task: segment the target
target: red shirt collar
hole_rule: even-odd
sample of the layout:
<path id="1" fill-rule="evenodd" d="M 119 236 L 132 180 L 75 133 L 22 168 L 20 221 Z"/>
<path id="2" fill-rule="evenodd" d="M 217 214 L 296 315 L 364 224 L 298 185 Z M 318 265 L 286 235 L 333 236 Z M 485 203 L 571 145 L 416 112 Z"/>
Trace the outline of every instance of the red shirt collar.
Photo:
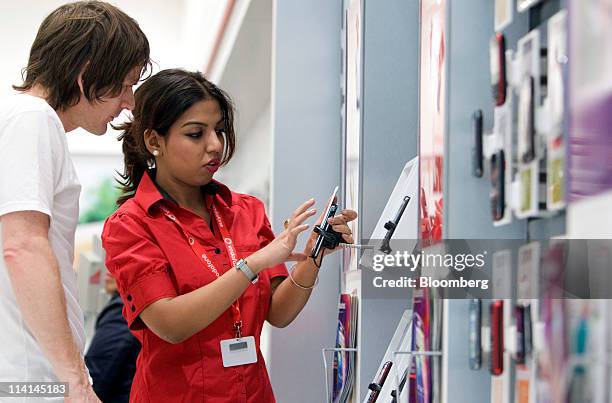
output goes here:
<path id="1" fill-rule="evenodd" d="M 164 200 L 164 196 L 161 193 L 149 174 L 149 171 L 145 171 L 134 196 L 135 202 L 138 203 L 148 214 L 150 208 L 159 201 Z M 228 187 L 221 183 L 213 179 L 212 181 L 202 187 L 205 193 L 219 195 L 222 201 L 230 208 L 232 204 L 232 194 Z"/>

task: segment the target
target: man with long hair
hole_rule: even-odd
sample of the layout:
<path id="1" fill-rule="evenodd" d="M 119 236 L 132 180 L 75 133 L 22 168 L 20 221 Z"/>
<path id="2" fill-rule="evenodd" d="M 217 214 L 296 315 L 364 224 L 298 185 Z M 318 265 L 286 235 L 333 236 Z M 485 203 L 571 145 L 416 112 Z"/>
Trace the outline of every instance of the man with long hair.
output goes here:
<path id="1" fill-rule="evenodd" d="M 0 102 L 0 243 L 2 250 L 0 263 L 0 382 L 66 382 L 66 402 L 98 402 L 90 384 L 83 356 L 85 337 L 82 312 L 78 303 L 76 277 L 72 265 L 80 186 L 67 146 L 66 133 L 80 127 L 96 135 L 104 135 L 108 124 L 124 109 L 132 109 L 134 101 L 132 88 L 150 68 L 148 40 L 134 20 L 112 5 L 97 1 L 81 1 L 60 6 L 43 20 L 31 49 L 28 63 L 23 72 L 24 83 L 13 87 L 19 92 Z M 64 397 L 46 397 L 42 401 L 63 401 Z M 11 402 L 22 401 L 11 397 Z"/>

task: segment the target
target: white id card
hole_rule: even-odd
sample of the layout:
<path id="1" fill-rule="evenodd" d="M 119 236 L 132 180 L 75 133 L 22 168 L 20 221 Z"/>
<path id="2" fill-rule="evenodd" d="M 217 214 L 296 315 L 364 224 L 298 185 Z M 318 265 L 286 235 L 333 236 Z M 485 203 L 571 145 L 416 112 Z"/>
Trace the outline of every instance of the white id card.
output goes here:
<path id="1" fill-rule="evenodd" d="M 220 341 L 223 364 L 224 367 L 229 367 L 253 363 L 257 362 L 257 354 L 255 346 L 255 340 L 253 336 L 246 337 L 236 338 L 224 340 Z"/>

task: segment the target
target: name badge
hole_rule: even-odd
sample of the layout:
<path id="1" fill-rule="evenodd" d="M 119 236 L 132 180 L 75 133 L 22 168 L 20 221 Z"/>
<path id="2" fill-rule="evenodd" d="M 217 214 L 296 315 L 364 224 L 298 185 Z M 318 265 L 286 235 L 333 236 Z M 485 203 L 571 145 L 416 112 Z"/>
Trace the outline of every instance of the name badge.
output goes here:
<path id="1" fill-rule="evenodd" d="M 220 341 L 223 364 L 224 367 L 228 367 L 256 363 L 257 361 L 257 354 L 255 344 L 255 339 L 252 335 L 247 337 L 235 338 Z"/>

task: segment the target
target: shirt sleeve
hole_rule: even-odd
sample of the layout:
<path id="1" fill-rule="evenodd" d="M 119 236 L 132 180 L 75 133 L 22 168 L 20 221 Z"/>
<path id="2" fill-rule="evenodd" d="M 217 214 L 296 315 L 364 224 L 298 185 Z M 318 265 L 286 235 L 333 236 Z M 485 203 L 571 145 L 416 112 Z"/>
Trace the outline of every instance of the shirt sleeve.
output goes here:
<path id="1" fill-rule="evenodd" d="M 140 313 L 151 304 L 159 299 L 177 296 L 176 288 L 169 272 L 170 266 L 166 256 L 146 229 L 144 223 L 135 217 L 118 211 L 106 220 L 102 234 L 102 243 L 106 253 L 106 265 L 108 269 L 116 279 L 118 290 L 125 304 L 123 313 L 131 329 L 135 330 L 145 328 L 144 322 L 139 318 Z"/>
<path id="2" fill-rule="evenodd" d="M 275 239 L 275 235 L 272 229 L 263 204 L 259 199 L 253 197 L 254 203 L 255 201 L 254 211 L 257 221 L 259 229 L 258 232 L 258 236 L 260 248 L 263 248 Z M 288 272 L 285 264 L 281 263 L 264 271 L 268 275 L 270 279 L 277 277 L 288 277 Z"/>
<path id="3" fill-rule="evenodd" d="M 31 210 L 41 212 L 50 216 L 53 204 L 56 172 L 54 160 L 62 159 L 61 150 L 56 125 L 47 114 L 40 111 L 31 111 L 18 114 L 10 118 L 0 130 L 0 216 L 13 212 Z"/>

